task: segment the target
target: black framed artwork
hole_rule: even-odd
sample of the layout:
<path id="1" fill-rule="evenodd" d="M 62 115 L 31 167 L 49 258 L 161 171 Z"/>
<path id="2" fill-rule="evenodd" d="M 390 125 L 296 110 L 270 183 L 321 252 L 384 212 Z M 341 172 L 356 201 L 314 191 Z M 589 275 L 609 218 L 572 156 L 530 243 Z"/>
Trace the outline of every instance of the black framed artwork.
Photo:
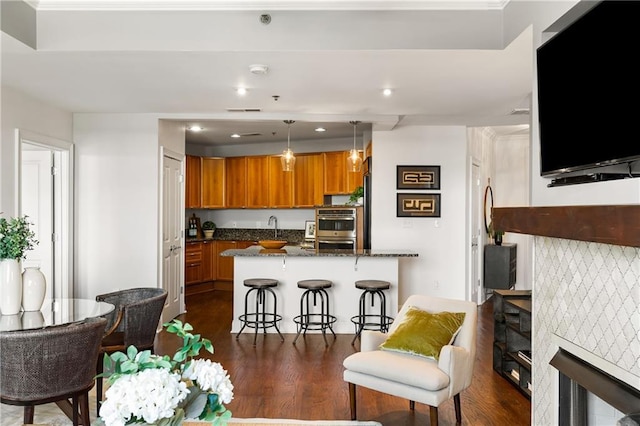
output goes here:
<path id="1" fill-rule="evenodd" d="M 436 190 L 440 189 L 440 165 L 417 165 L 413 166 L 407 165 L 397 165 L 397 189 L 431 190 Z"/>
<path id="2" fill-rule="evenodd" d="M 440 217 L 441 203 L 441 194 L 402 193 L 397 193 L 397 217 Z"/>

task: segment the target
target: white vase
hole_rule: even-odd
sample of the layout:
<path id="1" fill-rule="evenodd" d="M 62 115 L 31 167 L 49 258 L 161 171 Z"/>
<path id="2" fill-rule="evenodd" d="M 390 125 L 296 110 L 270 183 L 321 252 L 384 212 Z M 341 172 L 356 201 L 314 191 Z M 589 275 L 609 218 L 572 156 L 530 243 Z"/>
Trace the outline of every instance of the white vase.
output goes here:
<path id="1" fill-rule="evenodd" d="M 44 317 L 41 311 L 25 311 L 22 315 L 22 329 L 29 329 L 42 328 L 45 324 Z"/>
<path id="2" fill-rule="evenodd" d="M 22 314 L 17 314 L 13 315 L 0 315 L 0 331 L 11 331 L 18 330 L 22 329 L 21 320 Z"/>
<path id="3" fill-rule="evenodd" d="M 41 309 L 46 293 L 46 281 L 44 275 L 40 270 L 39 267 L 26 267 L 22 275 L 22 306 L 25 311 L 38 311 Z"/>
<path id="4" fill-rule="evenodd" d="M 21 265 L 19 260 L 15 259 L 2 259 L 0 262 L 0 288 L 2 292 L 2 297 L 0 297 L 0 311 L 3 315 L 15 315 L 19 313 L 21 309 L 22 299 L 22 286 Z"/>

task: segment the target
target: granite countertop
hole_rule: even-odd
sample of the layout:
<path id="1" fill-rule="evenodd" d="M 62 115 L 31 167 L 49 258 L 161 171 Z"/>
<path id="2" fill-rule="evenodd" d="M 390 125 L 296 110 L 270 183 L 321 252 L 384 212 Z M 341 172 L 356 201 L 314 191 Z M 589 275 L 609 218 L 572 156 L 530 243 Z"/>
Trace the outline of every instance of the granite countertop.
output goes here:
<path id="1" fill-rule="evenodd" d="M 319 250 L 292 245 L 288 245 L 280 249 L 265 249 L 258 245 L 243 249 L 232 249 L 226 250 L 219 255 L 224 256 L 251 257 L 287 256 L 296 257 L 419 257 L 416 252 L 405 250 L 377 250 L 373 249 L 363 250 Z"/>
<path id="2" fill-rule="evenodd" d="M 285 240 L 293 244 L 303 243 L 305 230 L 278 229 L 278 238 L 274 238 L 274 229 L 257 229 L 235 228 L 217 228 L 211 240 L 203 237 L 195 238 L 186 237 L 185 240 L 187 243 L 192 242 L 198 242 L 215 240 L 224 241 L 249 241 L 270 240 L 276 239 L 281 240 Z"/>

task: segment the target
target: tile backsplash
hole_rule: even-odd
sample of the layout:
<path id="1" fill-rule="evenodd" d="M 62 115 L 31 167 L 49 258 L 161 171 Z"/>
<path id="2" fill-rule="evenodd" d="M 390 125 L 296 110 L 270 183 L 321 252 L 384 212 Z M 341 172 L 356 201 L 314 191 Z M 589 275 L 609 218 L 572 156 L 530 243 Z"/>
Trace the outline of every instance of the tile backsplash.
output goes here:
<path id="1" fill-rule="evenodd" d="M 534 241 L 535 266 L 534 270 L 533 343 L 533 425 L 543 425 L 556 424 L 555 409 L 557 402 L 557 371 L 548 363 L 559 347 L 552 342 L 552 335 L 556 334 L 593 355 L 618 367 L 634 376 L 640 377 L 640 249 L 636 248 L 545 237 L 536 237 Z"/>

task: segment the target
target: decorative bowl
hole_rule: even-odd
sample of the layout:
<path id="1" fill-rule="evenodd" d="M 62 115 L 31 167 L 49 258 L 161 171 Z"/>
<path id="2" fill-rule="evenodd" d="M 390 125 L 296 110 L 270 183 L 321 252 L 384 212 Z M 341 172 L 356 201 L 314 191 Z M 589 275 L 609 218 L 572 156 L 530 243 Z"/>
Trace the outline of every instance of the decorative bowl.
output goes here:
<path id="1" fill-rule="evenodd" d="M 288 241 L 280 240 L 261 240 L 257 242 L 260 244 L 259 245 L 266 249 L 280 249 L 286 245 Z"/>

